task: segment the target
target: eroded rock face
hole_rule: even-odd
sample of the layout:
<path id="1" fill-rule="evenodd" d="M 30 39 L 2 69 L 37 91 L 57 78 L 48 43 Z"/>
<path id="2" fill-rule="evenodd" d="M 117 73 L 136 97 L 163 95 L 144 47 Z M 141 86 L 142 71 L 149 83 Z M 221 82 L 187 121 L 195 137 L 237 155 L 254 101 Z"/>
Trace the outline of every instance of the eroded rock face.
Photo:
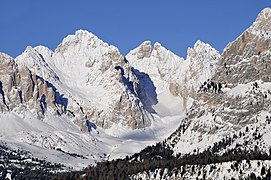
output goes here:
<path id="1" fill-rule="evenodd" d="M 239 129 L 244 125 L 255 123 L 256 121 L 255 115 L 259 115 L 263 111 L 271 112 L 269 93 L 268 85 L 271 81 L 271 76 L 270 78 L 271 71 L 269 67 L 271 67 L 271 36 L 266 36 L 271 30 L 271 8 L 266 8 L 258 16 L 256 20 L 251 27 L 250 27 L 239 37 L 233 42 L 228 45 L 223 52 L 220 61 L 219 60 L 217 71 L 211 80 L 214 84 L 221 83 L 224 88 L 223 93 L 213 94 L 215 93 L 208 94 L 208 99 L 204 101 L 209 109 L 213 108 L 215 113 L 220 114 L 224 122 L 230 122 L 233 128 Z M 226 108 L 235 109 L 231 112 Z M 241 93 L 242 89 L 247 93 Z M 216 107 L 222 107 L 217 109 Z"/>
<path id="2" fill-rule="evenodd" d="M 225 122 L 229 122 L 235 125 L 234 128 L 240 128 L 245 124 L 249 124 L 257 121 L 253 118 L 257 113 L 258 115 L 263 111 L 270 112 L 270 100 L 268 97 L 269 92 L 267 86 L 271 81 L 271 69 L 268 67 L 271 67 L 271 36 L 267 34 L 271 31 L 271 8 L 266 8 L 258 16 L 256 20 L 251 27 L 250 27 L 239 37 L 233 42 L 228 45 L 223 52 L 219 62 L 217 71 L 212 80 L 215 83 L 222 83 L 224 87 L 230 88 L 230 90 L 226 88 L 224 89 L 224 93 L 217 95 L 210 95 L 208 100 L 206 101 L 209 107 L 224 107 L 224 109 L 220 109 L 220 114 L 223 114 Z M 231 91 L 241 89 L 246 89 L 246 94 L 234 95 Z M 226 108 L 234 109 L 237 111 L 227 111 Z M 228 117 L 227 121 L 224 117 Z"/>
<path id="3" fill-rule="evenodd" d="M 222 55 L 221 61 L 218 62 L 220 67 L 215 77 L 215 80 L 229 84 L 233 84 L 234 87 L 238 83 L 246 83 L 258 80 L 262 80 L 269 83 L 271 79 L 270 75 L 271 71 L 269 67 L 270 67 L 270 60 L 271 38 L 271 17 L 271 13 L 270 7 L 262 11 L 258 16 L 256 20 L 251 27 L 247 29 L 244 33 L 233 42 L 228 45 L 223 52 Z"/>
<path id="4" fill-rule="evenodd" d="M 173 147 L 180 147 L 186 144 L 187 139 L 190 139 L 190 148 L 196 143 L 195 147 L 199 147 L 203 139 L 210 144 L 227 135 L 234 134 L 245 128 L 255 127 L 260 128 L 266 125 L 265 117 L 271 115 L 271 81 L 270 76 L 271 72 L 269 67 L 271 67 L 271 37 L 267 35 L 271 29 L 271 9 L 267 8 L 260 13 L 253 25 L 249 28 L 239 37 L 225 48 L 221 56 L 216 65 L 216 70 L 211 77 L 200 86 L 200 90 L 194 96 L 195 100 L 188 112 L 181 131 L 177 132 L 180 135 L 174 135 L 169 141 L 174 144 Z M 189 52 L 189 56 L 194 57 L 194 52 Z M 263 144 L 263 149 L 267 150 L 269 147 Z M 178 138 L 182 133 L 181 137 L 190 137 L 188 138 Z"/>
<path id="5" fill-rule="evenodd" d="M 1 53 L 0 56 L 0 61 L 1 67 L 0 72 L 1 94 L 2 98 L 1 99 L 1 107 L 2 111 L 11 111 L 19 107 L 27 107 L 31 110 L 36 112 L 39 117 L 42 117 L 46 110 L 57 111 L 56 105 L 55 94 L 53 87 L 48 87 L 48 82 L 37 76 L 31 72 L 28 68 L 24 67 L 20 69 L 18 68 L 16 63 L 15 63 L 14 59 L 5 54 Z"/>

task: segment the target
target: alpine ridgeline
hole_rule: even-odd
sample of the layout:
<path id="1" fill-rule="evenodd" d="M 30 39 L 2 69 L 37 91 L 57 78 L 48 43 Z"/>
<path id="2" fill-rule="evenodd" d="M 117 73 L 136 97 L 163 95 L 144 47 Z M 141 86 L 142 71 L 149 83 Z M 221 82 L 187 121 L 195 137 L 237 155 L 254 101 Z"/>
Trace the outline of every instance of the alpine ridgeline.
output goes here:
<path id="1" fill-rule="evenodd" d="M 3 125 L 0 132 L 0 141 L 5 143 L 9 148 L 21 148 L 31 152 L 38 157 L 54 163 L 61 162 L 67 167 L 73 166 L 77 169 L 84 167 L 90 162 L 94 164 L 98 161 L 114 159 L 138 152 L 147 146 L 160 141 L 156 146 L 148 147 L 138 154 L 126 158 L 128 164 L 133 163 L 151 163 L 153 172 L 144 167 L 142 171 L 132 168 L 118 175 L 125 174 L 130 178 L 150 179 L 154 177 L 164 179 L 181 177 L 185 178 L 194 177 L 192 165 L 216 163 L 220 162 L 221 176 L 219 169 L 215 175 L 197 172 L 199 178 L 214 177 L 221 179 L 223 175 L 230 174 L 229 170 L 221 172 L 233 161 L 238 159 L 230 159 L 225 154 L 245 152 L 258 152 L 270 154 L 271 102 L 271 9 L 266 7 L 258 16 L 255 22 L 239 37 L 225 48 L 221 54 L 209 45 L 200 41 L 196 42 L 193 48 L 188 49 L 186 60 L 176 55 L 157 42 L 152 46 L 151 41 L 146 41 L 130 52 L 126 56 L 122 56 L 117 48 L 102 41 L 92 34 L 82 30 L 76 31 L 75 35 L 68 35 L 54 52 L 43 46 L 29 47 L 19 56 L 14 59 L 2 53 L 0 55 L 0 106 L 1 110 L 0 121 Z M 243 168 L 242 178 L 248 177 L 250 171 Z M 205 161 L 200 161 L 202 157 L 206 157 L 206 152 L 213 157 Z M 112 167 L 121 167 L 121 163 L 113 165 L 119 161 L 111 161 Z M 88 171 L 94 170 L 94 178 L 96 172 L 101 169 L 90 167 Z M 164 162 L 165 154 L 174 160 Z M 171 163 L 182 165 L 182 172 Z M 167 165 L 174 166 L 162 172 Z M 98 166 L 106 166 L 111 164 L 102 163 Z M 190 157 L 196 161 L 187 161 Z M 92 174 L 88 172 L 81 177 Z M 191 165 L 186 167 L 186 161 Z M 111 176 L 118 176 L 117 172 Z M 241 176 L 233 174 L 235 178 Z M 220 156 L 219 160 L 213 158 Z M 269 164 L 269 161 L 261 164 Z M 149 155 L 153 156 L 146 160 Z"/>

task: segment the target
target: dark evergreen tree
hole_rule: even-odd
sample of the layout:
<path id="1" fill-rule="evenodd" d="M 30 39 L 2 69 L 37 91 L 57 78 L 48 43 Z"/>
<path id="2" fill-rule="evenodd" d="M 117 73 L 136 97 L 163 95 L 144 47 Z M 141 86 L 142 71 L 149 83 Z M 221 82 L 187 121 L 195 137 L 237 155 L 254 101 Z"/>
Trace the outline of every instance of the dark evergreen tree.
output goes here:
<path id="1" fill-rule="evenodd" d="M 256 180 L 257 179 L 255 174 L 252 172 L 250 175 L 250 179 L 252 180 Z"/>
<path id="2" fill-rule="evenodd" d="M 262 166 L 261 172 L 261 176 L 265 175 L 266 171 L 264 166 Z"/>

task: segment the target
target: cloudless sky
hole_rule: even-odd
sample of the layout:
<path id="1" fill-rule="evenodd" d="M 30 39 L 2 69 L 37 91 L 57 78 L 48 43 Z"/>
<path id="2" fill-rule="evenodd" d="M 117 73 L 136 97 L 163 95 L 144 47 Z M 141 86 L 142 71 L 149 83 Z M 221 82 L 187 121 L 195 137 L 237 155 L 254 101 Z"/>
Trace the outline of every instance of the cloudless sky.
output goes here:
<path id="1" fill-rule="evenodd" d="M 221 52 L 226 45 L 237 37 L 247 28 L 251 25 L 260 11 L 266 7 L 271 7 L 271 0 L 163 0 L 137 0 L 133 1 L 125 0 L 48 0 L 44 1 L 34 0 L 0 0 L 0 51 L 15 57 L 23 52 L 27 45 L 33 46 L 42 45 L 46 46 L 54 50 L 64 37 L 70 34 L 74 34 L 77 29 L 84 29 L 91 32 L 107 43 L 117 46 L 124 55 L 146 40 L 151 40 L 153 43 L 157 41 L 178 55 L 185 57 L 186 53 L 188 47 L 193 47 L 194 43 L 199 39 L 210 44 L 215 48 Z"/>

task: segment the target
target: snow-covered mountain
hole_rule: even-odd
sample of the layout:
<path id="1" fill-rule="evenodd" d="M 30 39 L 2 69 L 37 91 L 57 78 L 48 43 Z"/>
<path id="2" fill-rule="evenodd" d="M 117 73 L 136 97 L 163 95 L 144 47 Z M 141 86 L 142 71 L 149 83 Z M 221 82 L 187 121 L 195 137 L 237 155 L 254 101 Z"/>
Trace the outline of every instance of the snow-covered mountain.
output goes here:
<path id="1" fill-rule="evenodd" d="M 94 175 L 105 166 L 117 168 L 116 173 L 106 170 L 110 177 L 124 174 L 123 168 L 128 166 L 127 177 L 136 179 L 140 178 L 147 179 L 205 177 L 220 179 L 230 174 L 231 170 L 242 167 L 242 175 L 232 174 L 235 178 L 247 178 L 253 168 L 258 176 L 263 173 L 258 170 L 270 166 L 271 90 L 271 8 L 266 8 L 258 16 L 255 22 L 234 41 L 228 44 L 221 54 L 208 44 L 198 40 L 192 48 L 188 48 L 186 59 L 177 56 L 157 42 L 153 44 L 149 41 L 145 41 L 124 57 L 117 48 L 104 42 L 90 32 L 79 30 L 65 38 L 54 51 L 42 46 L 29 47 L 19 56 L 14 59 L 6 54 L 0 53 L 0 143 L 5 144 L 3 152 L 12 152 L 17 149 L 30 152 L 35 157 L 54 163 L 62 163 L 60 171 L 69 167 L 79 169 L 92 163 L 130 156 L 123 160 L 101 163 L 96 169 L 91 167 L 80 174 L 82 178 Z M 249 166 L 243 160 L 253 160 Z M 218 166 L 219 170 L 214 173 L 210 172 Z M 200 164 L 205 167 L 194 167 Z M 138 166 L 134 169 L 134 162 Z M 139 168 L 140 163 L 145 165 Z"/>
<path id="2" fill-rule="evenodd" d="M 74 35 L 68 35 L 54 51 L 42 46 L 32 47 L 28 46 L 24 52 L 14 59 L 6 54 L 1 54 L 1 115 L 0 139 L 2 143 L 6 143 L 11 150 L 19 148 L 31 152 L 33 156 L 55 163 L 61 162 L 68 167 L 81 168 L 88 165 L 86 162 L 94 163 L 98 161 L 130 155 L 149 145 L 166 138 L 176 127 L 184 113 L 180 110 L 172 110 L 174 116 L 160 116 L 160 112 L 153 111 L 152 104 L 146 103 L 142 94 L 156 93 L 154 89 L 143 89 L 148 84 L 155 88 L 152 81 L 146 73 L 137 71 L 130 64 L 119 52 L 117 48 L 104 42 L 91 33 L 79 29 Z M 179 98 L 175 98 L 178 105 Z"/>
<path id="3" fill-rule="evenodd" d="M 97 125 L 104 128 L 109 128 L 114 124 L 119 123 L 133 128 L 141 128 L 149 126 L 152 116 L 145 109 L 141 102 L 136 95 L 137 80 L 131 72 L 129 65 L 120 54 L 116 47 L 110 46 L 102 41 L 92 34 L 86 31 L 80 30 L 73 35 L 68 35 L 56 49 L 54 53 L 47 48 L 40 46 L 33 48 L 28 46 L 23 54 L 16 58 L 19 68 L 27 67 L 33 72 L 42 77 L 49 82 L 55 85 L 64 98 L 66 98 L 65 108 L 63 113 L 69 112 L 70 116 L 74 116 L 74 120 L 82 129 L 86 120 L 90 120 Z"/>

